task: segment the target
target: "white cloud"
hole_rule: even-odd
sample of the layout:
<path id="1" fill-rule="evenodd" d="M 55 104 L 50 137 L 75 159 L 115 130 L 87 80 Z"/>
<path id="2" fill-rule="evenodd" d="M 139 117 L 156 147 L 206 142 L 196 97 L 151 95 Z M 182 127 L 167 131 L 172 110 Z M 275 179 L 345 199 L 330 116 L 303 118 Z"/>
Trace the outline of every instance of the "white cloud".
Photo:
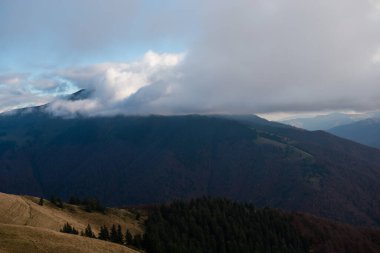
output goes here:
<path id="1" fill-rule="evenodd" d="M 313 1 L 291 0 L 274 0 L 256 1 L 239 0 L 231 2 L 206 1 L 201 22 L 203 26 L 202 32 L 190 49 L 183 68 L 184 77 L 181 97 L 176 97 L 177 104 L 185 105 L 189 111 L 198 112 L 264 113 L 275 112 L 295 112 L 349 110 L 376 110 L 380 108 L 380 96 L 377 91 L 380 78 L 380 66 L 372 62 L 378 58 L 372 54 L 377 50 L 380 41 L 379 22 L 369 17 L 378 2 L 370 4 L 366 1 L 352 0 Z"/>
<path id="2" fill-rule="evenodd" d="M 375 9 L 380 10 L 380 0 L 369 0 L 369 2 Z"/>
<path id="3" fill-rule="evenodd" d="M 76 68 L 60 70 L 53 74 L 74 84 L 78 87 L 94 91 L 93 96 L 89 99 L 81 101 L 71 101 L 59 100 L 52 103 L 49 109 L 54 113 L 61 115 L 69 114 L 75 112 L 91 115 L 106 114 L 116 114 L 133 113 L 131 109 L 125 106 L 129 99 L 145 87 L 153 86 L 161 82 L 170 83 L 176 74 L 175 68 L 182 62 L 185 54 L 160 54 L 152 51 L 148 51 L 141 60 L 130 63 L 107 63 L 90 66 L 82 68 Z M 166 94 L 169 89 L 165 89 Z"/>
<path id="4" fill-rule="evenodd" d="M 95 99 L 88 99 L 86 100 L 69 101 L 61 100 L 57 100 L 50 104 L 49 103 L 48 111 L 54 114 L 54 115 L 68 117 L 76 116 L 77 114 L 86 115 L 90 113 L 90 112 L 94 113 L 100 106 L 97 100 Z"/>
<path id="5" fill-rule="evenodd" d="M 96 89 L 93 100 L 85 102 L 55 102 L 54 111 L 71 112 L 77 109 L 90 115 L 118 113 L 211 113 L 218 112 L 241 113 L 294 113 L 314 111 L 356 110 L 380 110 L 380 95 L 378 91 L 380 76 L 380 35 L 379 31 L 380 13 L 380 1 L 336 0 L 305 1 L 301 0 L 169 1 L 156 11 L 156 6 L 148 2 L 128 1 L 138 8 L 129 9 L 126 16 L 121 6 L 124 1 L 116 0 L 111 4 L 92 5 L 92 1 L 86 0 L 77 11 L 71 12 L 75 19 L 65 16 L 56 20 L 56 11 L 46 13 L 54 21 L 51 25 L 43 18 L 29 19 L 34 21 L 32 27 L 25 26 L 25 22 L 15 22 L 20 15 L 15 15 L 11 20 L 16 26 L 15 33 L 19 34 L 18 30 L 27 29 L 26 34 L 48 30 L 60 34 L 53 42 L 59 41 L 58 54 L 63 59 L 66 53 L 74 57 L 71 63 L 76 64 L 79 57 L 85 58 L 94 51 L 105 52 L 111 48 L 122 55 L 131 47 L 142 42 L 138 51 L 157 42 L 179 40 L 183 39 L 187 49 L 187 55 L 147 53 L 141 60 L 131 63 L 106 63 L 83 67 L 73 67 L 46 73 L 33 83 L 29 79 L 27 86 L 22 79 L 8 79 L 6 86 L 10 89 L 10 82 L 20 83 L 19 88 L 26 91 L 31 87 L 40 91 L 56 92 L 56 88 L 66 93 L 65 85 L 72 84 L 79 88 Z M 25 8 L 23 2 L 19 1 L 15 10 L 22 9 L 22 14 L 29 15 L 29 8 Z M 0 36 L 4 39 L 10 26 L 3 22 Z M 70 1 L 60 6 L 70 10 L 77 1 Z M 34 14 L 42 14 L 42 8 L 33 8 Z M 83 20 L 85 30 L 74 24 Z M 37 7 L 45 5 L 44 1 L 38 1 Z M 56 4 L 50 4 L 50 9 L 55 10 Z M 54 81 L 42 83 L 42 79 Z M 114 17 L 118 17 L 119 22 L 115 22 Z M 105 20 L 97 18 L 103 15 Z M 82 32 L 88 29 L 90 34 Z M 29 7 L 36 6 L 34 2 Z"/>
<path id="6" fill-rule="evenodd" d="M 8 74 L 0 74 L 0 113 L 11 110 L 28 106 L 39 105 L 48 102 L 51 98 L 49 100 L 48 96 L 43 96 L 36 94 L 32 92 L 28 83 L 28 79 L 30 78 L 30 75 L 26 73 L 12 73 Z"/>
<path id="7" fill-rule="evenodd" d="M 378 49 L 377 50 L 374 54 L 372 58 L 372 62 L 376 64 L 379 63 L 380 63 L 380 48 Z"/>
<path id="8" fill-rule="evenodd" d="M 14 85 L 19 86 L 22 82 L 28 75 L 29 74 L 19 73 L 13 73 L 9 74 L 6 74 L 0 75 L 0 85 Z"/>

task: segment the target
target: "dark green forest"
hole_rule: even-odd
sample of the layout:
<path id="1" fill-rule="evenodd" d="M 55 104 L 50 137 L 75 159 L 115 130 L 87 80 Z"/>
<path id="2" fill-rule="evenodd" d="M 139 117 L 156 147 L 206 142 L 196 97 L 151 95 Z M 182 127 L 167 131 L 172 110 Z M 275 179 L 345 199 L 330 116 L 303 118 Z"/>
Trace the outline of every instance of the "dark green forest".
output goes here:
<path id="1" fill-rule="evenodd" d="M 303 213 L 290 213 L 271 208 L 257 208 L 251 204 L 233 201 L 225 199 L 204 197 L 199 199 L 175 201 L 170 204 L 162 205 L 145 206 L 138 209 L 138 214 L 144 213 L 144 234 L 132 235 L 128 229 L 124 232 L 119 224 L 108 227 L 103 224 L 96 235 L 89 224 L 81 233 L 67 222 L 60 231 L 66 233 L 74 234 L 107 241 L 119 244 L 149 253 L 181 253 L 194 252 L 211 253 L 216 252 L 227 253 L 231 252 L 290 253 L 306 252 L 325 253 L 380 253 L 380 230 L 361 227 L 356 227 L 346 224 L 321 218 Z"/>
<path id="2" fill-rule="evenodd" d="M 278 211 L 269 208 L 257 209 L 252 204 L 242 204 L 224 199 L 216 199 L 202 198 L 189 201 L 176 201 L 169 205 L 164 205 L 152 211 L 146 223 L 146 231 L 144 239 L 144 245 L 148 253 L 219 253 L 242 252 L 285 252 L 294 253 L 309 252 L 309 243 L 291 224 L 289 218 Z"/>

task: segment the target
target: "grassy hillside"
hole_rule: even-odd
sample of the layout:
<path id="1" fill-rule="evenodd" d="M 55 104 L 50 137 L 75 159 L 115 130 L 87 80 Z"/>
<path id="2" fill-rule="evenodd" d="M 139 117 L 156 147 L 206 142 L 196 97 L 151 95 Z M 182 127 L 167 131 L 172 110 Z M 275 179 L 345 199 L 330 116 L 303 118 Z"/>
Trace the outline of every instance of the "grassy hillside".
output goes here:
<path id="1" fill-rule="evenodd" d="M 87 212 L 80 207 L 74 205 L 64 204 L 63 210 L 45 199 L 43 207 L 38 204 L 39 198 L 28 196 L 22 196 L 0 193 L 0 223 L 6 224 L 21 225 L 45 228 L 55 231 L 59 231 L 63 226 L 67 222 L 80 231 L 85 229 L 89 223 L 97 235 L 99 231 L 100 226 L 105 225 L 109 227 L 113 224 L 120 224 L 124 232 L 127 228 L 134 234 L 142 234 L 143 230 L 142 221 L 138 221 L 135 219 L 136 215 L 124 209 L 116 209 L 108 208 L 106 214 L 104 214 L 97 212 Z"/>
<path id="2" fill-rule="evenodd" d="M 79 252 L 88 253 L 138 253 L 134 250 L 117 244 L 75 235 L 71 235 L 58 232 L 48 229 L 28 226 L 14 225 L 0 224 L 0 253 L 22 253 L 26 252 L 33 253 L 49 252 L 66 253 L 75 253 Z"/>
<path id="3" fill-rule="evenodd" d="M 0 252 L 25 252 L 26 247 L 29 252 L 137 252 L 133 250 L 113 243 L 88 238 L 77 235 L 70 235 L 59 232 L 65 223 L 69 223 L 80 231 L 84 231 L 87 225 L 90 224 L 95 234 L 98 234 L 100 226 L 106 225 L 108 227 L 114 225 L 120 224 L 124 233 L 127 229 L 133 234 L 143 234 L 143 219 L 136 220 L 136 215 L 124 209 L 116 209 L 108 208 L 105 214 L 97 212 L 87 212 L 81 207 L 64 203 L 63 209 L 45 200 L 43 206 L 38 204 L 39 198 L 28 196 L 22 196 L 0 193 Z"/>

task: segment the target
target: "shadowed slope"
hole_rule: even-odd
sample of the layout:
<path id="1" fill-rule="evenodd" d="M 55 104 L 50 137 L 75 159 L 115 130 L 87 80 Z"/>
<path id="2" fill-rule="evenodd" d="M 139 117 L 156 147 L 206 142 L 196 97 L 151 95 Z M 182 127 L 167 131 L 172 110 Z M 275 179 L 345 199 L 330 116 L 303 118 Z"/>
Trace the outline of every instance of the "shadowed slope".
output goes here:
<path id="1" fill-rule="evenodd" d="M 227 119 L 216 117 L 192 116 L 162 117 L 158 116 L 144 117 L 77 118 L 69 119 L 55 118 L 48 115 L 31 113 L 0 118 L 0 175 L 0 190 L 6 192 L 48 196 L 57 195 L 67 200 L 72 194 L 87 197 L 95 196 L 107 205 L 128 205 L 160 203 L 179 198 L 188 198 L 207 195 L 227 197 L 236 200 L 249 201 L 258 206 L 269 206 L 306 212 L 355 224 L 375 226 L 380 224 L 380 190 L 380 151 L 342 139 L 320 131 L 311 132 L 263 120 L 257 117 L 231 116 Z"/>

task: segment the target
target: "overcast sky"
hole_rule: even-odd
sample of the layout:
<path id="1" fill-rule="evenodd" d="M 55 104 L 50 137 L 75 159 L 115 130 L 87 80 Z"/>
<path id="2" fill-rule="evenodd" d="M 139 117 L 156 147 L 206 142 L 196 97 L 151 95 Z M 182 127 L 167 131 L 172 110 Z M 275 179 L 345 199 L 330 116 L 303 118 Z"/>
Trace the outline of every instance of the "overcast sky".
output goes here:
<path id="1" fill-rule="evenodd" d="M 380 0 L 238 0 L 232 1 L 210 0 L 164 0 L 160 1 L 138 0 L 0 0 L 0 111 L 54 101 L 49 109 L 56 114 L 79 112 L 90 115 L 123 113 L 128 114 L 239 113 L 256 113 L 274 115 L 281 115 L 335 111 L 371 111 L 380 109 Z M 84 101 L 70 102 L 56 99 L 63 95 L 71 93 L 82 88 L 95 90 L 93 98 Z"/>

